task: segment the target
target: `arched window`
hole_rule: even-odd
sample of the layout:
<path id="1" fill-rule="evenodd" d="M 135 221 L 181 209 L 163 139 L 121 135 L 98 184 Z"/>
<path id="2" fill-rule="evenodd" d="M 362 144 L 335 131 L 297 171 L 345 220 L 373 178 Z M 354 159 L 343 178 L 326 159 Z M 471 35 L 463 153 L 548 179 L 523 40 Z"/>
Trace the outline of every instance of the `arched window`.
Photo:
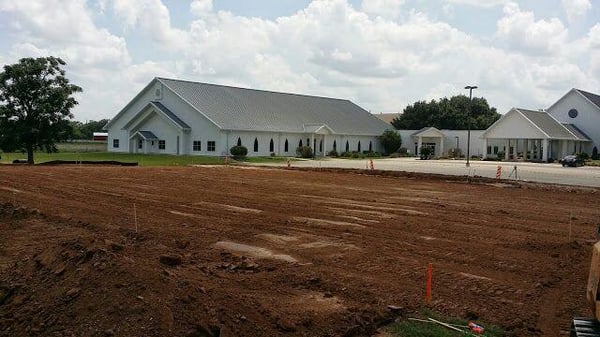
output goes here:
<path id="1" fill-rule="evenodd" d="M 349 152 L 349 142 L 347 141 L 346 143 L 345 152 Z"/>
<path id="2" fill-rule="evenodd" d="M 372 141 L 370 141 L 369 144 L 369 152 L 372 152 L 373 151 L 372 146 Z"/>
<path id="3" fill-rule="evenodd" d="M 359 140 L 357 147 L 357 150 L 360 154 L 361 150 L 361 143 Z"/>
<path id="4" fill-rule="evenodd" d="M 307 146 L 311 147 L 309 146 L 311 146 L 310 141 L 310 140 L 308 137 L 306 140 Z"/>
<path id="5" fill-rule="evenodd" d="M 238 146 L 242 146 L 241 138 L 239 137 L 238 136 L 237 145 Z"/>
<path id="6" fill-rule="evenodd" d="M 323 150 L 323 141 L 321 138 L 319 145 L 319 151 L 322 152 Z"/>
<path id="7" fill-rule="evenodd" d="M 302 139 L 300 139 L 298 147 L 302 147 L 303 146 Z"/>
<path id="8" fill-rule="evenodd" d="M 254 145 L 254 152 L 258 152 L 258 142 L 257 138 L 255 138 Z"/>
<path id="9" fill-rule="evenodd" d="M 269 150 L 270 152 L 274 152 L 274 143 L 272 138 L 270 141 Z"/>
<path id="10" fill-rule="evenodd" d="M 337 145 L 336 140 L 334 140 L 333 145 L 333 150 L 336 151 L 337 151 Z"/>
<path id="11" fill-rule="evenodd" d="M 289 150 L 288 141 L 286 138 L 284 146 L 284 152 L 288 152 Z"/>

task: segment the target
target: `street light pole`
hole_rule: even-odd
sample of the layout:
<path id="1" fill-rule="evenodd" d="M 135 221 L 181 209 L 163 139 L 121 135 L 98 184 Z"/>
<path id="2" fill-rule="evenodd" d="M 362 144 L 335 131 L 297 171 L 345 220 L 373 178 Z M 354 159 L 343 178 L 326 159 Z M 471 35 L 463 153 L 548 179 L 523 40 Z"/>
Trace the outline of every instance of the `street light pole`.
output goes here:
<path id="1" fill-rule="evenodd" d="M 467 124 L 468 128 L 467 141 L 467 156 L 466 167 L 470 167 L 470 141 L 471 123 L 471 119 L 472 97 L 472 90 L 479 88 L 476 86 L 464 86 L 466 87 L 464 88 L 469 90 L 469 107 L 467 113 Z"/>

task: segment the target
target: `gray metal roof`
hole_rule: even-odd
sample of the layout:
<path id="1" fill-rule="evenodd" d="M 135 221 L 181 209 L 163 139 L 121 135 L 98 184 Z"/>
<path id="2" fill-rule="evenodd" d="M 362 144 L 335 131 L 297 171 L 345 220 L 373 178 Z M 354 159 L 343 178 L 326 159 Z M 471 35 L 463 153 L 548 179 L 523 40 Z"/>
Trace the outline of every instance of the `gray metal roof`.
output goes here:
<path id="1" fill-rule="evenodd" d="M 137 134 L 139 134 L 146 140 L 156 140 L 160 139 L 152 132 L 150 131 L 138 131 Z"/>
<path id="2" fill-rule="evenodd" d="M 579 89 L 575 89 L 589 100 L 595 105 L 599 108 L 600 108 L 600 96 L 595 94 L 584 91 Z"/>
<path id="3" fill-rule="evenodd" d="M 153 101 L 149 104 L 151 104 L 157 109 L 158 109 L 174 122 L 182 128 L 185 129 L 190 129 L 190 127 L 183 121 L 170 110 L 161 103 L 159 102 Z"/>
<path id="4" fill-rule="evenodd" d="M 326 124 L 335 134 L 372 135 L 381 135 L 386 129 L 390 129 L 390 125 L 348 100 L 249 89 L 187 81 L 161 78 L 157 78 L 162 84 L 179 95 L 193 107 L 211 120 L 219 127 L 226 130 L 270 131 L 306 133 L 304 125 Z"/>
<path id="5" fill-rule="evenodd" d="M 582 131 L 574 125 L 572 124 L 563 123 L 562 125 L 575 136 L 578 140 L 583 141 L 591 141 L 589 137 Z"/>
<path id="6" fill-rule="evenodd" d="M 518 110 L 527 118 L 552 139 L 575 139 L 575 137 L 560 123 L 546 112 L 542 111 L 529 110 L 520 108 L 516 110 Z"/>

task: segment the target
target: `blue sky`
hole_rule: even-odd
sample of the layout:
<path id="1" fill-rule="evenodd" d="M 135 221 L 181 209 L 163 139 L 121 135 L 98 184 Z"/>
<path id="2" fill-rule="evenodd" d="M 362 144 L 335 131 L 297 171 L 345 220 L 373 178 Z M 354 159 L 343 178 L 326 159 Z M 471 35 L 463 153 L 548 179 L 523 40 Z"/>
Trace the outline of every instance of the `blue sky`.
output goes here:
<path id="1" fill-rule="evenodd" d="M 478 85 L 475 95 L 484 97 L 503 114 L 514 106 L 536 109 L 547 107 L 573 87 L 600 93 L 600 3 L 589 0 L 535 0 L 521 1 L 499 0 L 221 0 L 56 0 L 24 1 L 0 0 L 0 64 L 16 63 L 20 57 L 55 55 L 66 60 L 69 78 L 85 90 L 77 97 L 80 104 L 74 111 L 77 120 L 111 118 L 154 77 L 159 76 L 262 89 L 320 95 L 350 99 L 373 113 L 399 111 L 412 102 L 466 93 L 464 85 Z"/>

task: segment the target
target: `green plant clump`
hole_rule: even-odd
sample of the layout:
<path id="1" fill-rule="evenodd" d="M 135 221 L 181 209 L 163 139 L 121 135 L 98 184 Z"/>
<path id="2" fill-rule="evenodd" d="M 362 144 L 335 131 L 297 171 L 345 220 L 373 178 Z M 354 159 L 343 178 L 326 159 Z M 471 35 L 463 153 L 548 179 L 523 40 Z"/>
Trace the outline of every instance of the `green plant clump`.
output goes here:
<path id="1" fill-rule="evenodd" d="M 313 151 L 311 147 L 307 146 L 301 146 L 296 149 L 296 153 L 298 157 L 305 158 L 312 158 L 313 156 Z"/>
<path id="2" fill-rule="evenodd" d="M 235 159 L 239 159 L 243 158 L 247 155 L 248 151 L 246 147 L 242 146 L 234 146 L 230 148 L 230 153 Z"/>

